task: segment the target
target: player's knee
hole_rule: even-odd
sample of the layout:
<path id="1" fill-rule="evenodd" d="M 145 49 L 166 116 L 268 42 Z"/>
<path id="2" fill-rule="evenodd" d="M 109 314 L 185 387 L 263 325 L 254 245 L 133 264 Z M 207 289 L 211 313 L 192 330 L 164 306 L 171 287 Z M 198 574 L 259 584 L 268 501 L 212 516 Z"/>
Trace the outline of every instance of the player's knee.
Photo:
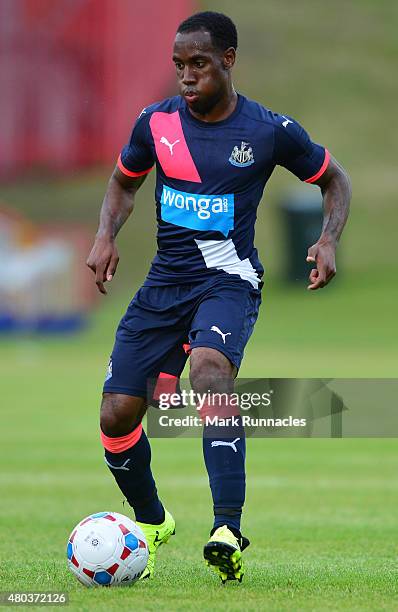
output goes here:
<path id="1" fill-rule="evenodd" d="M 102 401 L 100 415 L 100 426 L 103 433 L 108 436 L 113 437 L 123 436 L 128 434 L 140 424 L 145 413 L 146 406 L 144 399 L 118 394 L 105 393 Z"/>
<path id="2" fill-rule="evenodd" d="M 230 361 L 222 354 L 218 351 L 211 349 L 203 349 L 197 350 L 193 349 L 190 364 L 190 381 L 193 388 L 196 392 L 203 393 L 209 391 L 228 391 L 230 386 L 233 381 L 233 367 Z"/>

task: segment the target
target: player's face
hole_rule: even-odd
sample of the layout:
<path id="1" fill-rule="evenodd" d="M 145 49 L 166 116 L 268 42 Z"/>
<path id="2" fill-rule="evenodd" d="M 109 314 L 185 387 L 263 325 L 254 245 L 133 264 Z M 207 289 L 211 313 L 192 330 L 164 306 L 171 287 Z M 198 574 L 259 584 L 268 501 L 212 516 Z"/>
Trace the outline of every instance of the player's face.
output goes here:
<path id="1" fill-rule="evenodd" d="M 198 114 L 206 114 L 225 96 L 228 89 L 229 77 L 229 71 L 234 62 L 235 54 L 233 49 L 223 52 L 213 47 L 209 32 L 199 30 L 191 33 L 177 33 L 173 53 L 173 60 L 176 67 L 177 77 L 180 93 L 184 98 L 191 109 Z"/>

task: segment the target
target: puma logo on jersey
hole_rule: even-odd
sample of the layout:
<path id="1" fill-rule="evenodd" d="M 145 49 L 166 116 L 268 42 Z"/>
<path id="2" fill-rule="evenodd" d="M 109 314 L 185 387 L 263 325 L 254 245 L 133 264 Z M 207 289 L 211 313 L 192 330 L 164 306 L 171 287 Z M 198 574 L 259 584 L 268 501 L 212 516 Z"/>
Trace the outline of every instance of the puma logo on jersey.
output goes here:
<path id="1" fill-rule="evenodd" d="M 288 119 L 284 116 L 283 116 L 285 120 L 286 121 L 282 122 L 282 126 L 286 128 L 290 122 L 292 125 L 293 123 L 294 122 Z"/>
<path id="2" fill-rule="evenodd" d="M 222 441 L 214 441 L 211 443 L 211 447 L 224 446 L 230 446 L 236 454 L 237 450 L 236 445 L 236 442 L 240 440 L 239 436 L 238 438 L 235 438 L 232 442 Z"/>
<path id="3" fill-rule="evenodd" d="M 226 336 L 231 335 L 231 332 L 223 333 L 217 326 L 213 325 L 210 329 L 210 330 L 215 332 L 222 336 L 223 343 L 225 344 L 226 341 L 225 340 Z"/>
<path id="4" fill-rule="evenodd" d="M 162 136 L 160 140 L 160 142 L 168 147 L 170 151 L 170 154 L 173 155 L 173 148 L 176 144 L 180 142 L 180 140 L 178 139 L 173 143 L 171 144 L 166 137 Z"/>

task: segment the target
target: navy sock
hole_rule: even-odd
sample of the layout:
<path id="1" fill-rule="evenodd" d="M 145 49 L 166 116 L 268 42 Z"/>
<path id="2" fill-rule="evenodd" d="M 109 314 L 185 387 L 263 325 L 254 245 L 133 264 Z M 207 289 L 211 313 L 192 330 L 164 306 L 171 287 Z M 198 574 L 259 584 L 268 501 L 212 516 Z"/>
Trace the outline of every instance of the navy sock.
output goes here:
<path id="1" fill-rule="evenodd" d="M 240 417 L 236 417 L 239 424 L 233 427 L 205 426 L 203 432 L 203 452 L 213 499 L 214 519 L 213 529 L 226 524 L 234 530 L 240 531 L 241 514 L 245 498 L 245 432 Z"/>
<path id="2" fill-rule="evenodd" d="M 159 524 L 164 521 L 164 509 L 158 497 L 154 479 L 150 468 L 151 456 L 151 451 L 149 441 L 143 429 L 141 435 L 137 443 L 127 450 L 120 453 L 115 453 L 105 450 L 105 461 L 110 469 L 119 487 L 130 505 L 134 510 L 136 520 L 144 523 Z"/>

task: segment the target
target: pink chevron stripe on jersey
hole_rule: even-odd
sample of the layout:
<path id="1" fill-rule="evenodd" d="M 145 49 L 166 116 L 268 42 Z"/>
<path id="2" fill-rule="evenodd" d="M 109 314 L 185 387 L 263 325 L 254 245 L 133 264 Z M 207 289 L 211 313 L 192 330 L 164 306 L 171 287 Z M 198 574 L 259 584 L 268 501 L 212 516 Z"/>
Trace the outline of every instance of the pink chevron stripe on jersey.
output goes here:
<path id="1" fill-rule="evenodd" d="M 174 113 L 154 112 L 150 119 L 150 127 L 154 141 L 157 157 L 165 175 L 169 177 L 187 181 L 200 183 L 202 182 L 186 142 L 180 119 L 179 112 L 175 111 Z"/>

